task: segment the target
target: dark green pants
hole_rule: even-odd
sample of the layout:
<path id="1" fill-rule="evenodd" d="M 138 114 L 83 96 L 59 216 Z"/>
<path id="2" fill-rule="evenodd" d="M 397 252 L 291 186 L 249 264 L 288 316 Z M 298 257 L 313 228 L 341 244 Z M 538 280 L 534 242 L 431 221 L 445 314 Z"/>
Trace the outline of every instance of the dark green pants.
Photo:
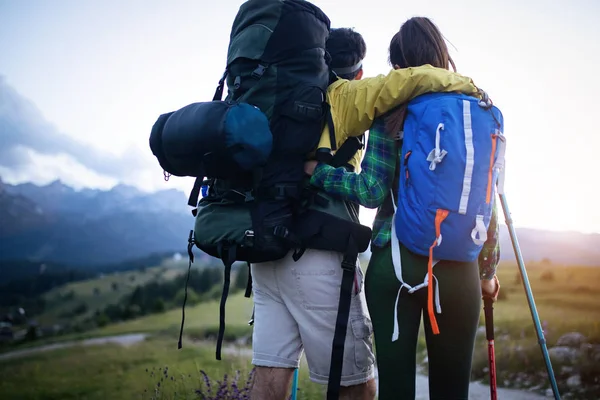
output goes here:
<path id="1" fill-rule="evenodd" d="M 481 305 L 481 291 L 477 261 L 466 263 L 440 261 L 433 269 L 439 284 L 442 314 L 435 314 L 441 334 L 433 335 L 427 311 L 427 288 L 423 288 L 411 295 L 403 288 L 398 304 L 399 339 L 392 343 L 395 301 L 400 285 L 395 275 L 391 257 L 391 247 L 374 248 L 366 273 L 365 284 L 366 298 L 374 329 L 376 354 L 379 377 L 379 400 L 415 399 L 416 350 L 419 329 L 422 315 L 425 325 L 429 370 L 429 387 L 430 399 L 468 399 L 472 358 Z M 428 259 L 411 253 L 401 246 L 403 278 L 411 287 L 423 282 L 427 269 Z"/>

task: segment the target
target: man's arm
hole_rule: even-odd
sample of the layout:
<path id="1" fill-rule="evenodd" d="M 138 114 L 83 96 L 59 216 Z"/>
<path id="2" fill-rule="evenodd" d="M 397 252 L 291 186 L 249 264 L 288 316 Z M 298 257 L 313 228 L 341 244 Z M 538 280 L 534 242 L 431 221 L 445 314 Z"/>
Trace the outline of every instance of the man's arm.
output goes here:
<path id="1" fill-rule="evenodd" d="M 369 129 L 374 119 L 419 95 L 431 92 L 460 92 L 476 96 L 478 90 L 471 79 L 445 69 L 425 65 L 418 67 L 393 70 L 387 75 L 379 75 L 375 77 L 351 81 L 340 79 L 330 85 L 327 94 L 328 101 L 332 108 L 332 113 L 335 129 L 348 136 L 359 136 Z"/>
<path id="2" fill-rule="evenodd" d="M 395 140 L 384 132 L 384 124 L 375 124 L 370 131 L 365 156 L 361 162 L 361 173 L 349 172 L 343 167 L 335 168 L 327 164 L 318 163 L 312 174 L 311 184 L 334 196 L 357 203 L 368 208 L 377 208 L 382 204 L 389 194 L 393 183 L 397 157 L 397 153 Z"/>

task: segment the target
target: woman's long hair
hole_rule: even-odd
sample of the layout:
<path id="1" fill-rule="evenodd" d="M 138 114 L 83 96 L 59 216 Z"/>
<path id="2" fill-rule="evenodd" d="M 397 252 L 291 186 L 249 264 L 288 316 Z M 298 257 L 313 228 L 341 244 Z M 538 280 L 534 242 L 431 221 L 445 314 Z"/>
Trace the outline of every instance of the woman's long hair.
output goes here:
<path id="1" fill-rule="evenodd" d="M 440 68 L 449 69 L 450 65 L 456 72 L 456 67 L 450 55 L 444 38 L 437 26 L 429 19 L 425 17 L 413 17 L 405 22 L 391 40 L 389 48 L 389 62 L 394 67 L 404 68 L 421 66 L 427 64 Z M 401 106 L 388 115 L 385 119 L 385 125 L 386 133 L 392 136 L 397 135 L 402 128 L 405 111 L 405 106 Z"/>

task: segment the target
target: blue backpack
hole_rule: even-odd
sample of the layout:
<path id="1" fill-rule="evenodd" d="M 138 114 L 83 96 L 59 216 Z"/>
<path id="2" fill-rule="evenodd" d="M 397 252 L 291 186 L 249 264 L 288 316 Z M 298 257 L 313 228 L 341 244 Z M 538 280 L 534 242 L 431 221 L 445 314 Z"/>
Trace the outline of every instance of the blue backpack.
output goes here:
<path id="1" fill-rule="evenodd" d="M 394 237 L 392 250 L 396 275 L 404 287 L 412 292 L 428 285 L 430 316 L 434 333 L 439 333 L 433 312 L 433 287 L 427 283 L 434 279 L 432 270 L 437 261 L 446 260 L 466 262 L 476 260 L 487 238 L 497 184 L 502 191 L 505 144 L 502 113 L 491 102 L 484 92 L 482 99 L 454 93 L 432 93 L 419 96 L 408 103 L 405 116 L 397 193 L 398 197 L 392 229 Z M 413 253 L 429 257 L 429 271 L 423 283 L 413 288 L 403 281 L 398 241 Z M 436 309 L 441 312 L 437 287 L 436 289 Z"/>

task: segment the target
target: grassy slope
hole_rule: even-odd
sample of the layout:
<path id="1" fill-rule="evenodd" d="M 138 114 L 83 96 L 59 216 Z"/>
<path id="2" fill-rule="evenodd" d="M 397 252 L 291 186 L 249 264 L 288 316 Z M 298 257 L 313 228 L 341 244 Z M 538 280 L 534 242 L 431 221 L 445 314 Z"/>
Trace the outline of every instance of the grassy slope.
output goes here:
<path id="1" fill-rule="evenodd" d="M 585 335 L 591 343 L 600 344 L 600 304 L 597 300 L 594 287 L 600 280 L 600 268 L 588 267 L 567 267 L 532 264 L 527 267 L 529 279 L 548 348 L 553 347 L 562 335 L 569 332 L 579 332 Z M 516 265 L 501 265 L 498 272 L 502 290 L 506 298 L 498 301 L 494 308 L 494 320 L 496 329 L 495 340 L 497 379 L 499 385 L 525 389 L 536 388 L 542 393 L 549 388 L 549 382 L 541 350 L 538 343 L 533 321 Z M 585 358 L 576 362 L 572 366 L 560 365 L 553 361 L 553 369 L 558 382 L 559 389 L 563 395 L 570 391 L 571 398 L 588 399 L 597 399 L 600 394 L 598 383 L 600 372 L 600 366 Z M 472 373 L 473 378 L 488 381 L 488 368 L 487 342 L 483 334 L 478 336 L 473 362 Z M 575 389 L 566 382 L 575 374 L 581 377 L 581 385 Z M 481 325 L 485 321 L 482 312 Z M 543 278 L 552 275 L 551 279 Z"/>
<path id="2" fill-rule="evenodd" d="M 110 325 L 90 332 L 90 335 L 108 335 L 128 333 L 147 332 L 159 332 L 169 334 L 178 333 L 180 327 L 182 315 L 181 309 L 176 309 L 160 314 L 152 315 L 121 323 Z M 218 325 L 219 321 L 219 314 L 218 316 L 219 304 L 218 300 L 205 303 L 202 303 L 193 307 L 186 307 L 185 312 L 185 332 L 214 327 Z M 246 325 L 252 314 L 252 300 L 244 297 L 242 291 L 228 297 L 226 305 L 226 322 L 227 326 L 242 326 Z"/>
<path id="3" fill-rule="evenodd" d="M 86 336 L 102 336 L 135 332 L 149 332 L 157 334 L 145 342 L 129 347 L 108 345 L 59 350 L 0 363 L 0 398 L 39 399 L 113 399 L 150 398 L 158 388 L 158 398 L 196 398 L 192 392 L 200 386 L 200 370 L 205 370 L 212 379 L 219 380 L 226 374 L 232 374 L 237 370 L 241 371 L 243 381 L 252 367 L 249 360 L 224 353 L 222 361 L 215 361 L 213 345 L 203 346 L 186 339 L 181 350 L 177 350 L 177 337 L 181 320 L 181 310 L 173 310 L 160 315 L 150 316 L 89 332 Z M 199 330 L 218 326 L 218 301 L 186 308 L 185 334 L 193 336 Z M 246 326 L 252 312 L 252 302 L 240 292 L 231 296 L 227 303 L 227 331 Z M 300 399 L 312 399 L 321 398 L 322 387 L 309 381 L 305 362 L 301 369 Z M 164 380 L 164 371 L 157 370 L 169 366 L 169 378 Z"/>
<path id="4" fill-rule="evenodd" d="M 595 285 L 600 281 L 600 268 L 588 267 L 581 267 L 545 266 L 538 264 L 527 265 L 527 271 L 532 291 L 540 319 L 547 328 L 549 345 L 553 345 L 560 335 L 573 330 L 583 333 L 596 343 L 600 343 L 600 302 L 597 301 Z M 519 278 L 518 268 L 513 264 L 502 264 L 498 270 L 498 275 L 501 285 L 501 290 L 506 294 L 507 298 L 501 300 L 496 304 L 494 312 L 495 325 L 502 330 L 507 330 L 512 334 L 523 334 L 528 337 L 535 336 L 532 319 L 526 298 L 525 291 Z M 550 273 L 554 276 L 552 281 L 543 281 L 542 276 Z"/>
<path id="5" fill-rule="evenodd" d="M 143 285 L 154 280 L 164 280 L 171 279 L 184 272 L 184 269 L 174 268 L 154 267 L 142 271 L 138 270 L 111 274 L 93 279 L 71 283 L 52 290 L 44 295 L 47 305 L 45 312 L 36 318 L 41 324 L 51 324 L 61 320 L 60 315 L 74 309 L 83 302 L 87 307 L 89 311 L 76 317 L 79 321 L 91 315 L 97 310 L 101 310 L 110 304 L 115 304 L 123 297 L 133 292 L 137 285 Z M 74 295 L 72 299 L 66 300 L 62 297 L 72 291 Z M 112 286 L 114 282 L 117 286 L 116 291 Z M 94 289 L 99 289 L 96 294 Z"/>
<path id="6" fill-rule="evenodd" d="M 107 399 L 120 400 L 138 398 L 197 399 L 193 392 L 200 387 L 200 370 L 206 371 L 213 380 L 221 380 L 225 374 L 233 374 L 235 370 L 241 370 L 243 382 L 251 368 L 248 360 L 228 355 L 223 357 L 223 361 L 215 361 L 213 347 L 186 346 L 181 350 L 176 350 L 174 343 L 159 339 L 152 339 L 145 342 L 126 348 L 110 345 L 60 350 L 6 363 L 0 362 L 0 398 L 29 400 L 40 399 L 58 399 L 62 400 L 77 399 L 99 400 Z M 308 382 L 307 369 L 303 368 L 301 372 L 301 399 L 310 399 L 319 398 L 314 394 L 321 389 Z M 164 374 L 164 367 L 168 367 L 167 375 Z"/>
<path id="7" fill-rule="evenodd" d="M 191 375 L 166 387 L 161 383 L 165 394 L 183 393 L 183 382 L 189 388 L 199 381 L 198 369 L 208 370 L 210 375 L 220 379 L 225 372 L 231 373 L 237 368 L 248 371 L 250 367 L 248 360 L 234 361 L 232 356 L 225 356 L 222 362 L 214 361 L 214 347 L 200 348 L 189 340 L 184 341 L 184 349 L 177 351 L 176 344 L 181 318 L 181 310 L 173 310 L 166 313 L 117 324 L 89 332 L 90 336 L 138 332 L 154 332 L 160 334 L 148 342 L 129 348 L 107 346 L 84 349 L 68 349 L 8 362 L 0 362 L 0 397 L 32 399 L 41 398 L 116 398 L 129 398 L 146 390 L 153 391 L 157 383 L 145 370 L 169 365 L 169 371 Z M 547 267 L 532 264 L 528 266 L 529 277 L 541 320 L 546 322 L 549 346 L 553 345 L 561 334 L 577 329 L 595 343 L 600 343 L 600 306 L 594 294 L 594 286 L 600 279 L 600 268 L 561 267 L 557 266 Z M 512 338 L 507 341 L 497 340 L 496 351 L 500 372 L 512 368 L 516 370 L 534 367 L 544 375 L 541 357 L 523 287 L 517 279 L 518 271 L 515 265 L 503 264 L 498 270 L 503 292 L 508 296 L 495 305 L 495 324 L 499 331 L 496 338 L 507 333 Z M 186 333 L 192 335 L 199 330 L 215 327 L 218 323 L 218 301 L 186 308 Z M 227 331 L 239 327 L 246 327 L 252 312 L 252 301 L 239 292 L 230 297 L 227 304 Z M 485 339 L 479 336 L 473 368 L 482 369 L 486 366 Z M 319 387 L 306 382 L 307 367 L 301 369 L 303 379 L 301 386 L 307 399 L 316 398 Z M 541 276 L 551 270 L 554 276 L 553 281 L 543 281 Z M 519 350 L 519 346 L 525 346 L 525 350 Z"/>

